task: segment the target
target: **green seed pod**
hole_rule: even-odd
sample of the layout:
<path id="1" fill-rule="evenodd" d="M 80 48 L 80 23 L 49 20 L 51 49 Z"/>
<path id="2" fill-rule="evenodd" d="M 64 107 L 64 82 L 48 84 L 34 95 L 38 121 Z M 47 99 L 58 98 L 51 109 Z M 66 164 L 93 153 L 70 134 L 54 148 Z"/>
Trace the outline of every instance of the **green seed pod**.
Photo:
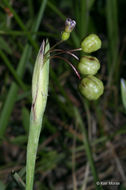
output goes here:
<path id="1" fill-rule="evenodd" d="M 70 33 L 68 32 L 64 32 L 66 31 L 62 32 L 61 39 L 64 41 L 68 40 L 70 36 Z"/>
<path id="2" fill-rule="evenodd" d="M 79 89 L 82 95 L 84 96 L 89 100 L 96 100 L 103 94 L 104 88 L 102 81 L 95 77 L 95 76 L 90 75 L 85 78 L 83 78 L 79 86 Z"/>
<path id="3" fill-rule="evenodd" d="M 95 75 L 98 71 L 100 68 L 100 64 L 99 60 L 95 57 L 91 56 L 83 56 L 80 60 L 80 61 L 78 65 L 78 70 L 79 70 L 81 74 L 86 75 Z"/>
<path id="4" fill-rule="evenodd" d="M 95 34 L 91 34 L 88 36 L 82 41 L 81 46 L 82 50 L 86 53 L 90 53 L 96 51 L 101 48 L 101 41 L 99 37 Z"/>

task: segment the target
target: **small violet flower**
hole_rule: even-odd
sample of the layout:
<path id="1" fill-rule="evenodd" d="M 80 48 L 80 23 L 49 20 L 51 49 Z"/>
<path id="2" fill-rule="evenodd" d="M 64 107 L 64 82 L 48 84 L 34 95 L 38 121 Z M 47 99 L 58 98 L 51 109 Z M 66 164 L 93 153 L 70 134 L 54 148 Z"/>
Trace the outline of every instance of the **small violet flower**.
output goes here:
<path id="1" fill-rule="evenodd" d="M 65 22 L 65 32 L 69 32 L 68 33 L 72 32 L 72 31 L 75 27 L 76 26 L 76 22 L 73 20 L 69 18 L 67 18 Z"/>

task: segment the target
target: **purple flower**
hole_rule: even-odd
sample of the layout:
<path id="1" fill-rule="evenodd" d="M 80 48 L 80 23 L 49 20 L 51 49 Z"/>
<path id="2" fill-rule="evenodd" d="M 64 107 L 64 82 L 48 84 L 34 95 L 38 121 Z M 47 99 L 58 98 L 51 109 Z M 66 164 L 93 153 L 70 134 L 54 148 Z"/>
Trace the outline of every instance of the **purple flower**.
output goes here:
<path id="1" fill-rule="evenodd" d="M 68 33 L 72 32 L 72 31 L 75 27 L 76 26 L 76 22 L 73 20 L 69 18 L 67 18 L 65 22 L 65 32 L 69 32 Z"/>

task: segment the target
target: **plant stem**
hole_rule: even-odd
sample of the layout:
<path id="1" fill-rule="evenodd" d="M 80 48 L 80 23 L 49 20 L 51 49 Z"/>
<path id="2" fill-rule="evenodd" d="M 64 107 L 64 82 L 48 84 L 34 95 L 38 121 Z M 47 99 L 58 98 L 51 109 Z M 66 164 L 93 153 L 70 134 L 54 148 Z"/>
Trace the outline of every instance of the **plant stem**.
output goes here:
<path id="1" fill-rule="evenodd" d="M 30 125 L 28 141 L 27 150 L 27 154 L 26 173 L 26 190 L 32 190 L 33 188 L 34 177 L 35 163 L 38 145 L 40 133 L 41 132 L 43 116 L 45 110 L 47 99 L 48 90 L 49 70 L 49 59 L 47 60 L 45 60 L 44 55 L 44 50 L 46 53 L 49 49 L 49 43 L 46 43 L 46 48 L 44 41 L 43 41 L 42 45 L 39 51 L 36 61 L 33 75 L 32 82 L 32 104 L 30 118 Z"/>
<path id="2" fill-rule="evenodd" d="M 107 86 L 109 89 L 112 83 L 114 79 L 115 80 L 119 73 L 118 62 L 119 41 L 118 26 L 118 7 L 118 1 L 116 0 L 107 0 L 106 3 L 106 9 L 107 21 L 108 39 L 108 68 L 109 74 L 107 82 Z M 115 72 L 116 70 L 117 68 L 117 72 Z"/>
<path id="3" fill-rule="evenodd" d="M 71 62 L 64 58 L 59 56 L 58 56 L 55 55 L 49 58 L 58 58 L 62 60 L 63 60 L 70 65 L 78 77 L 80 79 L 81 79 L 80 75 L 76 68 L 75 68 Z"/>
<path id="4" fill-rule="evenodd" d="M 45 54 L 45 56 L 49 56 L 48 55 L 55 47 L 64 42 L 65 41 L 61 40 L 59 41 L 48 50 Z"/>
<path id="5" fill-rule="evenodd" d="M 30 129 L 28 142 L 27 149 L 27 162 L 26 173 L 27 171 L 26 180 L 26 190 L 32 190 L 33 188 L 34 174 L 35 164 L 36 156 L 38 145 L 39 138 L 41 129 L 41 124 L 42 123 L 38 124 L 37 125 L 35 121 L 31 119 L 30 125 Z"/>
<path id="6" fill-rule="evenodd" d="M 74 54 L 70 51 L 69 50 L 56 49 L 52 50 L 49 52 L 52 53 L 52 52 L 57 54 L 53 54 L 55 55 L 66 54 L 68 54 L 72 56 L 77 60 L 79 60 L 79 58 Z M 59 53 L 56 53 L 57 52 Z"/>

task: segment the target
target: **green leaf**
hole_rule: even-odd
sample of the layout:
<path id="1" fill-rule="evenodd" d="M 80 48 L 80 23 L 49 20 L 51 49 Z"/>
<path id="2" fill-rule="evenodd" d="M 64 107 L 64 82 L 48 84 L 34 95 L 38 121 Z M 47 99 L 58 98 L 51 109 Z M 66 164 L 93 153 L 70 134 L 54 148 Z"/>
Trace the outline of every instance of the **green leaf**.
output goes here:
<path id="1" fill-rule="evenodd" d="M 3 106 L 2 111 L 0 115 L 0 138 L 2 139 L 5 133 L 11 113 L 12 113 L 13 107 L 14 107 L 18 92 L 18 88 L 20 88 L 14 83 L 13 82 L 8 92 L 8 94 L 6 98 L 6 100 Z M 28 61 L 31 54 L 31 46 L 28 44 L 26 44 L 23 51 L 22 55 L 18 64 L 17 70 L 17 74 L 19 74 L 22 79 L 24 72 L 27 61 Z M 32 31 L 37 32 L 39 28 L 40 24 L 42 21 L 43 15 L 46 5 L 46 0 L 45 0 L 41 2 L 41 6 L 36 19 L 32 26 Z M 36 36 L 35 34 L 31 37 L 33 37 L 33 40 L 35 40 Z"/>
<path id="2" fill-rule="evenodd" d="M 49 52 L 50 47 L 48 41 L 43 41 L 38 54 L 37 57 L 34 68 L 32 80 L 32 103 L 30 117 L 30 124 L 28 141 L 27 150 L 26 172 L 26 190 L 31 190 L 33 189 L 34 173 L 35 167 L 35 163 L 38 145 L 40 133 L 41 132 L 43 116 L 46 106 L 48 94 L 49 71 L 49 60 L 50 62 L 49 55 L 50 57 Z"/>
<path id="3" fill-rule="evenodd" d="M 15 180 L 19 185 L 19 186 L 24 187 L 25 187 L 25 184 L 22 179 L 16 171 L 13 175 L 13 176 Z"/>
<path id="4" fill-rule="evenodd" d="M 29 111 L 25 106 L 22 110 L 22 118 L 23 126 L 27 134 L 29 131 L 29 119 L 30 115 Z"/>
<path id="5" fill-rule="evenodd" d="M 121 90 L 122 102 L 125 109 L 126 109 L 126 80 L 122 79 L 121 80 Z"/>
<path id="6" fill-rule="evenodd" d="M 8 54 L 12 54 L 12 51 L 7 42 L 1 37 L 0 38 L 0 49 L 5 50 Z"/>
<path id="7" fill-rule="evenodd" d="M 11 143 L 19 145 L 22 145 L 27 142 L 27 137 L 25 135 L 21 135 L 19 136 L 18 136 L 11 140 Z"/>

